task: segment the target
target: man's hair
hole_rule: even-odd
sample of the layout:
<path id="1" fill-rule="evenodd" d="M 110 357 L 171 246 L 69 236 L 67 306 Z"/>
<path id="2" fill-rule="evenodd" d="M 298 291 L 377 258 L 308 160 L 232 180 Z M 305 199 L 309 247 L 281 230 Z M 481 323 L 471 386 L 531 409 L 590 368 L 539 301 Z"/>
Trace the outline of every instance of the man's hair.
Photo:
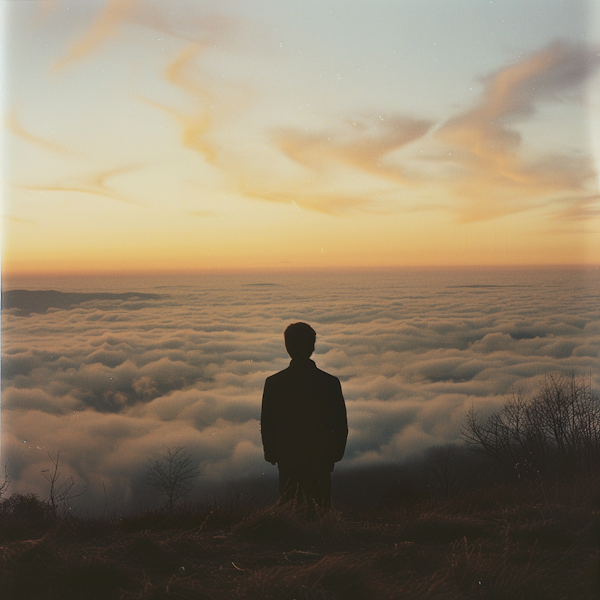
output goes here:
<path id="1" fill-rule="evenodd" d="M 314 350 L 316 339 L 316 331 L 309 325 L 302 322 L 298 322 L 289 325 L 284 332 L 285 345 L 288 353 L 292 358 L 309 358 Z"/>

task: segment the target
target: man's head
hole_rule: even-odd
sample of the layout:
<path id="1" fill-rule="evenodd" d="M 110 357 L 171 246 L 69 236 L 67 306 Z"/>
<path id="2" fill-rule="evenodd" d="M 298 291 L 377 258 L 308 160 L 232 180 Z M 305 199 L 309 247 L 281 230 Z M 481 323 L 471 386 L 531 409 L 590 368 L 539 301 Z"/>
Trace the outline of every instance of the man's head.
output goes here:
<path id="1" fill-rule="evenodd" d="M 286 350 L 292 359 L 308 359 L 314 351 L 316 338 L 316 333 L 310 325 L 302 322 L 291 324 L 285 330 L 284 335 Z"/>

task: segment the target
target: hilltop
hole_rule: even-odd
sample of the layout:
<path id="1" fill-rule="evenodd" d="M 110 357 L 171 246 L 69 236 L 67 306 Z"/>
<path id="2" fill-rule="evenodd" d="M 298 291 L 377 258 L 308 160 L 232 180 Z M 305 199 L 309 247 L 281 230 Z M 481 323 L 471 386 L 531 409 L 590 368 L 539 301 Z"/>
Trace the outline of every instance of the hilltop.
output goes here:
<path id="1" fill-rule="evenodd" d="M 274 506 L 252 508 L 235 498 L 224 504 L 183 504 L 172 515 L 158 509 L 127 517 L 85 518 L 78 515 L 53 519 L 47 505 L 33 496 L 14 496 L 2 501 L 1 531 L 0 589 L 13 600 L 45 598 L 115 600 L 184 598 L 190 600 L 250 599 L 344 600 L 412 598 L 422 600 L 476 598 L 539 600 L 595 599 L 598 559 L 594 504 L 598 481 L 557 485 L 524 483 L 480 487 L 446 497 L 412 499 L 390 495 L 368 511 L 346 505 L 327 512 Z"/>

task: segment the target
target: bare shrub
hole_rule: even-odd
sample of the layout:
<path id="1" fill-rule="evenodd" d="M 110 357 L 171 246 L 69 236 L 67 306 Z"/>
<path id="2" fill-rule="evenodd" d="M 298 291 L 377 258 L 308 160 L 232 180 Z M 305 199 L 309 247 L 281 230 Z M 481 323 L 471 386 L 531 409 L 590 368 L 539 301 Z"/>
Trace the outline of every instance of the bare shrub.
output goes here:
<path id="1" fill-rule="evenodd" d="M 447 497 L 462 490 L 470 478 L 471 461 L 466 447 L 455 444 L 436 445 L 428 449 L 425 454 L 424 473 L 429 488 L 437 495 Z"/>
<path id="2" fill-rule="evenodd" d="M 39 499 L 37 495 L 31 493 L 26 495 L 14 494 L 7 498 L 0 500 L 0 540 L 23 539 L 39 536 L 51 526 L 55 521 L 52 509 L 49 503 Z"/>
<path id="3" fill-rule="evenodd" d="M 8 473 L 8 461 L 4 466 L 4 474 L 0 484 L 0 498 L 1 498 L 7 493 L 10 483 L 10 479 Z"/>
<path id="4" fill-rule="evenodd" d="M 52 514 L 52 510 L 48 503 L 40 500 L 36 494 L 31 493 L 26 495 L 20 494 L 14 494 L 0 502 L 0 512 L 13 516 L 20 519 L 36 521 L 48 519 Z"/>
<path id="5" fill-rule="evenodd" d="M 166 447 L 162 457 L 154 460 L 149 459 L 146 469 L 146 481 L 154 490 L 157 496 L 163 497 L 167 508 L 173 513 L 176 505 L 182 500 L 186 498 L 193 488 L 195 480 L 201 473 L 193 458 L 184 447 L 180 446 L 174 448 Z"/>
<path id="6" fill-rule="evenodd" d="M 598 472 L 600 465 L 600 400 L 591 388 L 591 379 L 572 375 L 551 374 L 546 376 L 533 397 L 527 398 L 520 391 L 512 394 L 503 408 L 489 417 L 485 423 L 480 422 L 474 409 L 470 409 L 462 434 L 469 448 L 475 453 L 493 460 L 502 470 L 515 472 L 519 477 L 540 476 Z"/>
<path id="7" fill-rule="evenodd" d="M 62 479 L 61 465 L 59 461 L 59 451 L 57 451 L 55 458 L 48 452 L 48 458 L 52 464 L 52 468 L 42 470 L 42 475 L 50 483 L 49 494 L 45 501 L 51 506 L 53 517 L 58 517 L 60 513 L 64 514 L 71 508 L 70 501 L 82 495 L 88 490 L 85 486 L 83 489 L 76 489 L 76 485 L 75 478 L 71 476 L 66 479 Z"/>

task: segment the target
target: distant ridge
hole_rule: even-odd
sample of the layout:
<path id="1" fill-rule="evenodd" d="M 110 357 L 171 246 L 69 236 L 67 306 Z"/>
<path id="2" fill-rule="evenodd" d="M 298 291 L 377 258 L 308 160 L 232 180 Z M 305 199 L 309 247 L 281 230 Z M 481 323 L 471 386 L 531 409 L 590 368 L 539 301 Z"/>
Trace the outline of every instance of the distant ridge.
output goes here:
<path id="1" fill-rule="evenodd" d="M 68 310 L 81 303 L 96 300 L 129 300 L 134 298 L 141 300 L 153 300 L 160 299 L 163 295 L 133 292 L 119 293 L 92 293 L 62 292 L 54 290 L 9 290 L 2 292 L 1 305 L 3 310 L 16 309 L 20 310 L 20 316 L 25 316 L 34 313 L 44 313 L 50 308 L 56 308 Z"/>
<path id="2" fill-rule="evenodd" d="M 446 287 L 451 288 L 507 288 L 524 287 L 528 287 L 521 284 L 508 284 L 504 285 L 492 284 L 473 284 L 471 285 L 451 285 Z"/>

